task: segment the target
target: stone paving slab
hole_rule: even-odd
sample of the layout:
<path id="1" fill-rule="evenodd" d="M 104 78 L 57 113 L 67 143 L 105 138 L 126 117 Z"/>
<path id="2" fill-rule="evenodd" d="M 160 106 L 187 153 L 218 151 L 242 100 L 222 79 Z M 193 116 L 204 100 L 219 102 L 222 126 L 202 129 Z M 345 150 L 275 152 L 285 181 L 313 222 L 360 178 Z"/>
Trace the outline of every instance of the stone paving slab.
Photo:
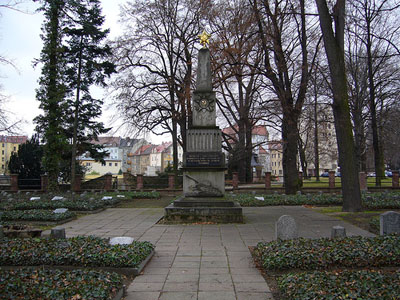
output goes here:
<path id="1" fill-rule="evenodd" d="M 255 267 L 248 248 L 255 245 L 260 241 L 270 241 L 275 239 L 275 223 L 281 215 L 292 215 L 299 227 L 299 236 L 311 238 L 326 237 L 330 236 L 332 226 L 340 225 L 346 228 L 347 235 L 357 235 L 372 236 L 374 235 L 345 222 L 315 212 L 306 208 L 297 206 L 273 207 L 242 208 L 246 224 L 192 225 L 170 225 L 156 224 L 163 216 L 164 210 L 160 208 L 128 209 L 113 208 L 94 215 L 88 215 L 64 225 L 67 236 L 84 235 L 95 235 L 103 237 L 124 236 L 131 236 L 140 241 L 150 241 L 156 245 L 156 253 L 139 277 L 138 275 L 127 289 L 125 300 L 187 300 L 191 299 L 198 300 L 266 300 L 273 299 L 268 286 L 261 274 Z"/>

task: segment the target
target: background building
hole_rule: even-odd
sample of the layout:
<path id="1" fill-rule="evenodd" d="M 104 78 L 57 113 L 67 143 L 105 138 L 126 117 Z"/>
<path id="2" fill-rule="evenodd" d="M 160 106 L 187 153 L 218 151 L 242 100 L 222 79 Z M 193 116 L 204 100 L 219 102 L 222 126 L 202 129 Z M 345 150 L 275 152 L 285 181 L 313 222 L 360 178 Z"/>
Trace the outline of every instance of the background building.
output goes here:
<path id="1" fill-rule="evenodd" d="M 1 173 L 4 174 L 9 174 L 8 167 L 8 163 L 12 152 L 17 152 L 19 148 L 19 145 L 26 143 L 26 142 L 28 138 L 27 136 L 0 136 L 1 154 Z"/>

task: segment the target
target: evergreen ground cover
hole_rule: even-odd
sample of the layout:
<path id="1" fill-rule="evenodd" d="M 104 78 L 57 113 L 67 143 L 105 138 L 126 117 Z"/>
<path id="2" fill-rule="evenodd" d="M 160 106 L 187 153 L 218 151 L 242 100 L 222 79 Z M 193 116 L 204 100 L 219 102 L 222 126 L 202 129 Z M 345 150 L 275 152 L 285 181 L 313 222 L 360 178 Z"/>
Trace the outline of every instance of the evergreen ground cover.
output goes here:
<path id="1" fill-rule="evenodd" d="M 69 211 L 62 213 L 55 213 L 51 210 L 40 210 L 34 209 L 32 210 L 16 210 L 0 212 L 0 223 L 14 221 L 48 221 L 55 222 L 64 220 L 76 217 L 75 213 Z"/>
<path id="2" fill-rule="evenodd" d="M 227 197 L 231 200 L 237 201 L 240 205 L 245 207 L 250 206 L 266 206 L 289 205 L 314 205 L 321 206 L 342 205 L 343 203 L 341 195 L 333 194 L 305 194 L 307 195 L 299 194 L 295 195 L 275 194 L 228 194 Z M 365 193 L 362 195 L 363 207 L 366 209 L 400 209 L 400 192 L 384 192 L 382 193 Z"/>
<path id="3" fill-rule="evenodd" d="M 16 270 L 0 270 L 0 299 L 88 299 L 105 300 L 112 299 L 123 286 L 123 277 L 116 273 L 86 270 L 60 271 L 62 270 L 49 270 L 25 268 Z"/>
<path id="4" fill-rule="evenodd" d="M 334 239 L 323 238 L 319 239 L 307 239 L 303 238 L 281 241 L 281 240 L 258 244 L 253 253 L 257 261 L 267 273 L 270 285 L 277 287 L 279 299 L 295 299 L 299 300 L 316 299 L 396 299 L 400 293 L 400 270 L 396 267 L 400 266 L 400 235 L 388 235 L 370 238 L 364 237 L 350 237 Z"/>
<path id="5" fill-rule="evenodd" d="M 90 236 L 88 237 L 75 237 L 61 240 L 57 239 L 34 238 L 18 239 L 3 239 L 0 243 L 0 266 L 34 266 L 43 265 L 60 266 L 97 267 L 134 268 L 138 267 L 151 253 L 154 249 L 154 245 L 148 242 L 141 242 L 135 241 L 131 244 L 127 245 L 110 245 L 107 239 Z"/>
<path id="6" fill-rule="evenodd" d="M 379 300 L 387 299 L 388 300 L 399 299 L 400 291 L 400 271 L 363 270 L 357 271 L 340 270 L 336 271 L 320 271 L 297 273 L 289 273 L 277 278 L 277 283 L 280 291 L 285 299 L 297 300 L 312 299 L 328 299 L 332 300 L 341 299 L 355 299 L 370 300 L 374 299 Z"/>

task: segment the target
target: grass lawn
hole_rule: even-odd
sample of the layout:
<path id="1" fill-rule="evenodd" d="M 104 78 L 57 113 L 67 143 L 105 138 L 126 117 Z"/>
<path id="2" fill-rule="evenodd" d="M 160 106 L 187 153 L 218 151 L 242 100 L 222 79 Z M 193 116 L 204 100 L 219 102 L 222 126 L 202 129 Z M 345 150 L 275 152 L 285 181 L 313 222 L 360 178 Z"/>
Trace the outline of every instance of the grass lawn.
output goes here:
<path id="1" fill-rule="evenodd" d="M 315 211 L 345 221 L 363 229 L 371 232 L 375 234 L 379 234 L 379 232 L 375 229 L 370 226 L 370 222 L 372 218 L 377 217 L 389 209 L 379 210 L 367 210 L 360 212 L 342 212 L 342 206 L 332 206 L 330 207 L 308 207 Z M 392 210 L 395 211 L 400 212 L 400 210 Z"/>
<path id="2" fill-rule="evenodd" d="M 304 179 L 303 182 L 303 188 L 327 188 L 329 185 L 329 178 L 325 177 L 320 177 L 320 181 L 316 181 L 316 177 L 312 177 L 311 179 Z M 382 179 L 381 183 L 382 187 L 391 187 L 392 185 L 392 178 L 388 177 L 384 179 Z M 374 187 L 375 185 L 375 178 L 373 177 L 368 177 L 367 180 L 367 186 L 370 187 Z M 335 187 L 341 187 L 341 177 L 335 177 Z"/>

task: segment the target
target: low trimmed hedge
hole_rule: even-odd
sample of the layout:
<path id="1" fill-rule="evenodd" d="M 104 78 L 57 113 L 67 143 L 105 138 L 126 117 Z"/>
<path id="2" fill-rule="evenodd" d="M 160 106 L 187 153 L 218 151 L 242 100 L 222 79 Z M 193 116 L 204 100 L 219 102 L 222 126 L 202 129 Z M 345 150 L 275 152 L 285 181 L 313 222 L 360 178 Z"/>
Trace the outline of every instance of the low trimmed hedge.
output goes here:
<path id="1" fill-rule="evenodd" d="M 318 205 L 325 206 L 342 205 L 343 203 L 342 196 L 334 194 L 309 194 L 305 195 L 301 194 L 296 195 L 274 194 L 229 194 L 225 196 L 231 200 L 238 201 L 240 205 L 245 207 L 252 206 L 268 206 L 291 205 Z M 400 192 L 384 192 L 382 193 L 367 193 L 362 195 L 363 207 L 367 209 L 400 209 Z M 265 200 L 259 200 L 254 197 L 263 197 Z"/>
<path id="2" fill-rule="evenodd" d="M 245 207 L 250 206 L 267 206 L 290 205 L 341 205 L 342 201 L 341 196 L 337 195 L 325 194 L 294 195 L 276 194 L 262 194 L 258 195 L 250 194 L 228 194 L 227 197 L 231 200 L 237 201 L 240 205 Z M 263 197 L 265 200 L 259 200 L 254 197 Z"/>
<path id="3" fill-rule="evenodd" d="M 121 275 L 114 273 L 85 270 L 64 271 L 58 270 L 49 270 L 24 268 L 16 270 L 0 270 L 0 299 L 90 299 L 105 300 L 112 299 L 123 286 L 123 279 Z"/>
<path id="4" fill-rule="evenodd" d="M 53 201 L 43 200 L 45 201 L 39 200 L 33 201 L 28 201 L 17 203 L 14 205 L 13 209 L 16 210 L 42 209 L 47 209 L 68 208 L 69 210 L 82 211 L 91 211 L 103 208 L 106 205 L 100 201 L 94 201 L 80 200 L 82 201 L 76 200 L 77 201 L 69 200 L 61 200 Z"/>
<path id="5" fill-rule="evenodd" d="M 11 211 L 6 211 L 0 212 L 0 222 L 7 221 L 59 221 L 75 217 L 75 213 L 68 211 L 64 213 L 54 213 L 53 211 L 45 210 L 13 210 Z"/>
<path id="6" fill-rule="evenodd" d="M 141 262 L 145 260 L 154 249 L 154 245 L 148 242 L 139 242 L 135 241 L 129 245 L 110 245 L 107 239 L 90 236 L 88 237 L 76 237 L 65 239 L 48 239 L 40 238 L 18 239 L 5 239 L 0 242 L 0 266 L 14 265 L 19 266 L 54 265 L 63 265 L 93 267 L 127 267 L 134 268 L 139 266 Z"/>
<path id="7" fill-rule="evenodd" d="M 334 267 L 344 267 L 348 268 L 367 267 L 400 266 L 400 236 L 396 235 L 385 235 L 387 236 L 369 237 L 350 237 L 334 239 L 325 238 L 315 239 L 308 239 L 302 238 L 291 240 L 279 240 L 266 243 L 258 243 L 255 249 L 255 254 L 264 268 L 268 270 L 288 270 L 294 268 L 304 270 L 316 270 Z"/>
<path id="8" fill-rule="evenodd" d="M 351 299 L 357 299 L 370 300 L 375 299 L 379 300 L 386 299 L 399 299 L 400 291 L 400 271 L 394 272 L 387 272 L 370 270 L 350 271 L 318 271 L 306 273 L 299 273 L 295 274 L 291 273 L 285 275 L 277 278 L 278 287 L 282 295 L 287 299 L 295 300 L 318 299 L 322 300 Z"/>
<path id="9" fill-rule="evenodd" d="M 0 210 L 18 210 L 41 209 L 48 209 L 67 208 L 74 211 L 92 211 L 100 209 L 105 207 L 117 205 L 121 200 L 116 198 L 102 200 L 103 196 L 99 198 L 93 199 L 87 199 L 87 197 L 72 199 L 55 200 L 47 199 L 48 197 L 42 197 L 40 197 L 44 199 L 31 201 L 23 198 L 19 200 L 9 201 L 4 201 L 0 203 Z"/>

